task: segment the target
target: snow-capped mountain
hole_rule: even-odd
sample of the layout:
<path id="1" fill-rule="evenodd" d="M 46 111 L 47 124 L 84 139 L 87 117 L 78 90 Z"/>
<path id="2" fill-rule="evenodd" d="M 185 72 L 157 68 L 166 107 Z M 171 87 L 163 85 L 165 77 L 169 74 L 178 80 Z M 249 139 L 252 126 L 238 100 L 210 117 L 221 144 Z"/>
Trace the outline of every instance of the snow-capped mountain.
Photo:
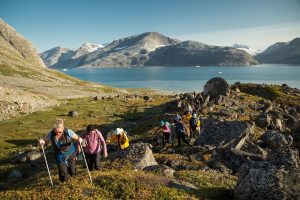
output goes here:
<path id="1" fill-rule="evenodd" d="M 100 45 L 88 43 L 84 43 L 83 45 L 76 50 L 76 52 L 72 58 L 75 59 L 82 56 L 93 52 L 98 50 L 99 49 L 105 47 L 102 45 Z"/>
<path id="2" fill-rule="evenodd" d="M 209 45 L 194 41 L 182 41 L 165 36 L 157 32 L 148 32 L 120 39 L 116 39 L 111 43 L 102 48 L 100 48 L 86 44 L 74 52 L 74 54 L 67 60 L 58 60 L 58 63 L 49 67 L 56 68 L 67 68 L 104 66 L 108 67 L 127 66 L 186 66 L 209 65 L 253 65 L 257 63 L 248 52 L 232 47 L 224 47 Z M 93 53 L 88 51 L 93 50 Z"/>
<path id="3" fill-rule="evenodd" d="M 40 56 L 43 60 L 46 66 L 55 68 L 59 66 L 68 65 L 69 61 L 72 60 L 76 59 L 80 57 L 96 51 L 104 47 L 103 45 L 93 44 L 89 43 L 85 43 L 77 49 L 75 50 L 67 48 L 57 47 L 55 47 L 49 50 L 39 54 Z"/>
<path id="4" fill-rule="evenodd" d="M 251 55 L 256 55 L 262 52 L 261 51 L 261 50 L 254 49 L 248 46 L 249 45 L 239 44 L 236 43 L 231 46 L 234 48 L 235 48 L 246 51 L 248 53 Z"/>

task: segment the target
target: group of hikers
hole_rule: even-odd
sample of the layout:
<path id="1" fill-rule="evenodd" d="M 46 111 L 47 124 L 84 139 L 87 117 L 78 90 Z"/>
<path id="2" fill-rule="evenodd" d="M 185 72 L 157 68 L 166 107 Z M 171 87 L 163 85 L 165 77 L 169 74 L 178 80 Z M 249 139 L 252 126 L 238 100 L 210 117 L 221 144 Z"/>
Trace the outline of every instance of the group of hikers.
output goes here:
<path id="1" fill-rule="evenodd" d="M 174 130 L 177 135 L 178 146 L 182 146 L 181 145 L 182 140 L 185 143 L 189 145 L 200 135 L 201 128 L 201 123 L 199 118 L 195 112 L 191 114 L 191 111 L 187 111 L 181 116 L 178 114 L 175 115 L 172 126 L 169 122 L 162 120 L 160 122 L 160 126 L 162 130 L 162 143 L 163 147 L 166 147 L 166 143 L 172 144 L 173 146 L 172 137 L 172 128 L 176 129 Z M 189 142 L 188 141 L 186 137 L 188 137 L 191 141 L 191 143 Z"/>
<path id="2" fill-rule="evenodd" d="M 51 143 L 54 150 L 54 154 L 59 173 L 59 178 L 62 183 L 67 180 L 69 176 L 75 175 L 76 170 L 75 165 L 76 159 L 83 149 L 83 151 L 85 160 L 89 171 L 96 170 L 100 170 L 100 162 L 101 152 L 103 152 L 104 157 L 107 158 L 107 147 L 106 142 L 111 143 L 115 143 L 119 149 L 126 149 L 129 145 L 129 140 L 126 133 L 123 128 L 119 128 L 109 133 L 106 141 L 100 131 L 96 129 L 94 125 L 88 125 L 86 130 L 80 136 L 70 129 L 64 127 L 64 122 L 62 119 L 58 119 L 53 126 L 52 130 L 43 138 L 39 138 L 39 143 L 42 147 L 46 144 Z"/>
<path id="3" fill-rule="evenodd" d="M 44 153 L 44 145 L 51 143 L 53 147 L 55 159 L 59 173 L 59 178 L 62 183 L 67 180 L 69 176 L 75 175 L 76 171 L 75 164 L 77 157 L 82 151 L 88 171 L 96 170 L 100 170 L 100 163 L 101 151 L 106 159 L 107 155 L 107 143 L 114 143 L 119 150 L 126 149 L 129 145 L 129 140 L 126 131 L 121 128 L 117 128 L 109 133 L 107 136 L 107 140 L 105 140 L 101 132 L 93 125 L 88 125 L 85 131 L 80 136 L 70 129 L 66 128 L 62 119 L 58 119 L 53 126 L 52 130 L 43 138 L 39 138 L 39 144 L 41 145 Z M 189 145 L 190 145 L 185 136 L 192 138 L 199 136 L 200 132 L 200 121 L 195 112 L 192 114 L 187 110 L 182 117 L 178 114 L 176 114 L 172 125 L 166 121 L 160 120 L 160 126 L 162 129 L 162 134 L 163 138 L 162 142 L 165 149 L 167 143 L 172 144 L 172 129 L 175 128 L 175 133 L 177 134 L 178 146 L 181 146 L 181 141 Z M 48 169 L 48 172 L 52 183 L 51 175 Z M 48 166 L 45 154 L 44 154 L 46 163 L 48 168 Z"/>

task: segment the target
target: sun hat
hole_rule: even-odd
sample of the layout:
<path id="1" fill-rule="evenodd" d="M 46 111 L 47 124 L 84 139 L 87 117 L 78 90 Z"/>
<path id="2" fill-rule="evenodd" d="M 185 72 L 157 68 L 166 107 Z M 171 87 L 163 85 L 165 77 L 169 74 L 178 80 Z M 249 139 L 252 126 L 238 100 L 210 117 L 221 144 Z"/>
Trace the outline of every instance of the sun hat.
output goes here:
<path id="1" fill-rule="evenodd" d="M 123 131 L 124 133 L 124 129 L 122 128 L 117 128 L 114 132 L 115 135 L 120 135 Z"/>

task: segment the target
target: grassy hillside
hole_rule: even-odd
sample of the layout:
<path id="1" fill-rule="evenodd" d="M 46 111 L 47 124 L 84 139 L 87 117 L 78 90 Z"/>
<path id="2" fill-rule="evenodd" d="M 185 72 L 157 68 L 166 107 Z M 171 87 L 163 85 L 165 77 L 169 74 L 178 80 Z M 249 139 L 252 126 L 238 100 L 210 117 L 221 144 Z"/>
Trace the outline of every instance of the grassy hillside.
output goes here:
<path id="1" fill-rule="evenodd" d="M 169 178 L 156 173 L 134 171 L 129 163 L 118 161 L 114 162 L 102 161 L 103 169 L 100 171 L 93 171 L 92 175 L 94 183 L 92 186 L 89 182 L 88 176 L 83 166 L 84 163 L 80 160 L 77 166 L 78 171 L 78 175 L 72 178 L 66 183 L 59 183 L 57 171 L 51 155 L 52 148 L 47 148 L 47 156 L 49 160 L 52 175 L 55 187 L 51 187 L 46 169 L 37 172 L 33 177 L 29 177 L 23 181 L 17 184 L 7 186 L 7 190 L 0 192 L 0 198 L 11 199 L 55 199 L 59 198 L 68 199 L 227 199 L 232 197 L 231 190 L 235 185 L 236 179 L 234 176 L 224 175 L 214 172 L 206 171 L 192 171 L 188 170 L 176 172 L 174 178 Z M 106 135 L 108 131 L 118 127 L 122 127 L 128 132 L 131 142 L 150 137 L 155 137 L 154 132 L 160 119 L 168 117 L 164 114 L 169 111 L 172 98 L 165 96 L 153 96 L 154 101 L 145 101 L 141 98 L 136 98 L 132 96 L 127 99 L 121 97 L 96 101 L 88 98 L 82 99 L 78 99 L 64 100 L 60 106 L 52 108 L 46 111 L 36 112 L 29 115 L 16 118 L 0 122 L 1 137 L 0 142 L 0 155 L 1 173 L 2 181 L 12 169 L 17 168 L 22 171 L 26 171 L 26 167 L 15 165 L 14 158 L 17 152 L 29 144 L 37 145 L 37 139 L 48 132 L 57 116 L 65 119 L 66 126 L 76 131 L 81 131 L 89 124 L 97 124 L 99 129 Z M 182 182 L 195 185 L 197 189 L 179 189 L 175 186 Z M 66 116 L 70 110 L 75 110 L 80 114 L 76 117 Z M 164 157 L 168 157 L 172 159 L 173 154 L 164 154 Z M 155 152 L 154 156 L 158 158 L 162 155 Z M 174 148 L 179 153 L 180 149 Z M 108 152 L 110 157 L 112 152 Z M 154 147 L 159 149 L 162 147 Z"/>

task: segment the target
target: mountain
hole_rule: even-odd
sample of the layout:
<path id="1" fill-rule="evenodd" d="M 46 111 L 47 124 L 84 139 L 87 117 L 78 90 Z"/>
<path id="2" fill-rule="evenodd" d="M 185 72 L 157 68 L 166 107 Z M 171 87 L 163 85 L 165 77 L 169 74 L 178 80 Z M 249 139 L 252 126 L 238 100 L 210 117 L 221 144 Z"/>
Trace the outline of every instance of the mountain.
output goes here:
<path id="1" fill-rule="evenodd" d="M 107 87 L 97 84 L 88 83 L 64 74 L 52 69 L 47 68 L 33 46 L 32 43 L 22 36 L 13 28 L 4 21 L 0 19 L 0 100 L 0 120 L 7 119 L 19 115 L 43 109 L 50 106 L 54 106 L 60 104 L 60 100 L 64 99 L 86 97 L 100 95 L 106 91 Z M 67 59 L 69 55 L 75 56 L 73 55 L 72 50 L 60 48 L 54 48 L 46 54 L 56 55 L 46 60 L 47 64 L 56 62 L 55 60 L 59 58 L 60 59 L 65 56 Z M 109 89 L 117 93 L 121 93 L 121 91 L 116 89 Z M 81 51 L 87 51 L 84 47 Z"/>
<path id="2" fill-rule="evenodd" d="M 83 55 L 80 57 L 73 57 L 66 61 L 62 62 L 58 62 L 55 66 L 50 66 L 57 68 L 71 68 L 83 66 L 120 66 L 143 65 L 148 59 L 148 54 L 153 51 L 160 47 L 172 44 L 178 43 L 178 40 L 172 39 L 155 32 L 148 32 L 139 35 L 128 37 L 121 39 L 117 39 L 103 48 L 97 50 L 91 53 Z"/>
<path id="3" fill-rule="evenodd" d="M 266 50 L 259 54 L 255 56 L 255 59 L 262 63 L 284 64 L 300 64 L 300 38 L 296 38 L 289 42 L 279 42 L 272 45 L 266 49 Z"/>
<path id="4" fill-rule="evenodd" d="M 248 53 L 253 56 L 253 55 L 257 55 L 257 54 L 261 53 L 261 51 L 256 49 L 254 49 L 248 46 L 249 45 L 238 44 L 236 43 L 231 46 L 234 48 L 235 48 L 246 51 Z"/>
<path id="5" fill-rule="evenodd" d="M 98 50 L 99 49 L 104 47 L 103 45 L 99 45 L 88 43 L 84 43 L 83 45 L 76 50 L 73 50 L 68 48 L 56 47 L 42 53 L 40 53 L 40 57 L 42 58 L 44 62 L 47 66 L 52 68 L 56 68 L 60 66 L 68 65 L 69 61 L 80 57 Z"/>
<path id="6" fill-rule="evenodd" d="M 220 47 L 207 45 L 193 41 L 187 41 L 183 42 L 176 39 L 173 39 L 156 32 L 147 32 L 142 34 L 115 40 L 103 48 L 97 50 L 79 57 L 74 57 L 64 60 L 60 60 L 54 65 L 46 65 L 55 68 L 71 68 L 85 66 L 85 67 L 102 66 L 110 66 L 114 67 L 121 66 L 133 66 L 156 65 L 180 65 L 184 66 L 205 65 L 246 65 L 257 64 L 257 62 L 246 52 L 229 47 Z"/>
<path id="7" fill-rule="evenodd" d="M 185 41 L 180 43 L 160 48 L 150 54 L 149 59 L 145 64 L 146 65 L 174 66 L 186 66 L 209 65 L 218 65 L 222 66 L 227 65 L 252 65 L 259 64 L 249 54 L 244 51 L 240 50 L 230 47 L 224 47 L 214 46 L 208 45 L 194 41 Z"/>
<path id="8" fill-rule="evenodd" d="M 29 66 L 33 65 L 36 67 L 45 67 L 45 66 L 42 60 L 38 55 L 36 50 L 33 46 L 32 43 L 27 40 L 13 29 L 11 26 L 6 23 L 1 19 L 0 20 L 0 64 L 3 65 L 5 64 L 10 65 L 22 65 Z"/>
<path id="9" fill-rule="evenodd" d="M 55 47 L 51 49 L 40 54 L 40 56 L 43 60 L 46 65 L 50 67 L 54 66 L 59 62 L 63 62 L 67 60 L 71 59 L 71 57 L 75 54 L 73 50 L 66 48 L 59 47 Z"/>

